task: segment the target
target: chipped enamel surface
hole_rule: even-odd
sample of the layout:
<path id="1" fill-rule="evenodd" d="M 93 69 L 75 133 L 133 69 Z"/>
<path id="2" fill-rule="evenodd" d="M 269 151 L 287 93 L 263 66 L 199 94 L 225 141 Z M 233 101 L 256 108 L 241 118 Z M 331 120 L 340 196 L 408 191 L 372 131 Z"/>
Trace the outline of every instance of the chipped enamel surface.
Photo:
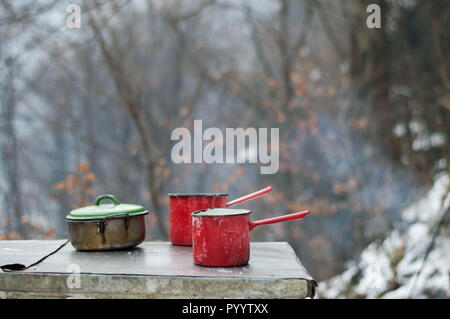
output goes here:
<path id="1" fill-rule="evenodd" d="M 245 210 L 223 209 L 210 209 L 208 213 L 214 215 L 202 215 L 202 212 L 193 215 L 193 256 L 195 264 L 205 266 L 219 267 L 240 266 L 246 265 L 249 261 L 250 253 L 249 216 L 250 211 Z M 230 215 L 231 211 L 235 213 Z"/>
<path id="2" fill-rule="evenodd" d="M 174 194 L 170 196 L 169 207 L 169 238 L 172 244 L 177 245 L 188 246 L 192 246 L 192 221 L 191 212 L 213 207 L 226 207 L 226 194 L 203 194 L 196 196 L 192 194 L 182 196 L 179 194 Z"/>

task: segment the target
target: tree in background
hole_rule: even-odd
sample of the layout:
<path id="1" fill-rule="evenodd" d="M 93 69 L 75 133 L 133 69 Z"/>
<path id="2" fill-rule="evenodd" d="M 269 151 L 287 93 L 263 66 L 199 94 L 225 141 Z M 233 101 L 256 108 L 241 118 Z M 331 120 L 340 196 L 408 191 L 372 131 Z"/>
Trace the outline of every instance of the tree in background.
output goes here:
<path id="1" fill-rule="evenodd" d="M 49 12 L 65 13 L 67 3 L 50 1 L 46 3 L 1 1 L 0 6 L 5 9 L 0 17 L 4 87 L 2 95 L 2 190 L 5 211 L 14 219 L 8 229 L 32 237 L 19 221 L 29 216 L 41 220 L 41 226 L 56 227 L 56 237 L 66 236 L 65 216 L 69 210 L 92 202 L 97 193 L 114 192 L 120 200 L 150 206 L 148 239 L 165 239 L 168 191 L 225 191 L 237 196 L 270 184 L 275 189 L 271 194 L 247 204 L 263 219 L 279 212 L 310 208 L 314 213 L 300 223 L 285 223 L 254 231 L 256 240 L 289 240 L 318 280 L 343 270 L 346 260 L 356 256 L 370 241 L 382 237 L 398 218 L 399 213 L 438 172 L 448 171 L 449 63 L 448 4 L 444 1 L 417 2 L 409 5 L 390 1 L 356 1 L 269 0 L 256 3 L 229 1 L 150 1 L 143 3 L 127 1 L 82 1 L 83 24 L 80 30 L 63 29 L 45 14 Z M 274 176 L 260 176 L 256 165 L 176 165 L 170 162 L 170 132 L 177 127 L 191 127 L 193 119 L 203 119 L 205 127 L 280 127 L 280 171 Z M 366 6 L 373 2 L 379 4 L 382 11 L 382 29 L 368 29 Z M 18 31 L 25 45 L 17 51 L 12 43 Z M 5 63 L 7 55 L 13 57 L 11 65 Z"/>

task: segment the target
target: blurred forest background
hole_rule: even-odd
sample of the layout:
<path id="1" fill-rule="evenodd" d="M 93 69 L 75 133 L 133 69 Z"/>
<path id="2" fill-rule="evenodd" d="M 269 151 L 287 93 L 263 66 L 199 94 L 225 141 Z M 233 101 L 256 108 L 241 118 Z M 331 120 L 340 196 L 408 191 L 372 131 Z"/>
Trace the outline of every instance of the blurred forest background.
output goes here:
<path id="1" fill-rule="evenodd" d="M 140 204 L 149 209 L 147 240 L 167 240 L 168 218 L 168 192 L 228 192 L 232 199 L 270 185 L 275 189 L 270 194 L 242 205 L 254 210 L 253 218 L 257 219 L 309 208 L 313 213 L 301 222 L 280 224 L 255 230 L 252 239 L 256 241 L 289 241 L 315 279 L 322 280 L 344 271 L 347 261 L 358 256 L 369 243 L 385 236 L 398 220 L 403 209 L 429 189 L 438 174 L 449 171 L 450 99 L 450 2 L 443 0 L 424 1 L 362 0 L 335 1 L 329 0 L 198 0 L 110 1 L 0 0 L 0 239 L 67 238 L 66 215 L 74 208 L 91 204 L 98 194 L 113 193 L 123 202 Z M 173 164 L 170 158 L 172 130 L 177 127 L 192 128 L 194 119 L 203 119 L 203 128 L 212 127 L 280 127 L 280 170 L 275 175 L 260 175 L 258 164 Z M 80 30 L 66 28 L 67 6 L 72 3 L 81 5 L 82 21 Z M 382 28 L 368 29 L 366 6 L 376 2 L 381 8 Z"/>

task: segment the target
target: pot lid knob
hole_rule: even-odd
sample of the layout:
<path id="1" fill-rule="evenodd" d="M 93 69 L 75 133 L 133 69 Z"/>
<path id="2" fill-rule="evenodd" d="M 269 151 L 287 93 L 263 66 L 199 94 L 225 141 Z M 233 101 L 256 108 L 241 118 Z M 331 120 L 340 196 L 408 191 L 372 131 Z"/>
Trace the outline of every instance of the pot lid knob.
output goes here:
<path id="1" fill-rule="evenodd" d="M 115 206 L 120 205 L 119 201 L 117 199 L 114 195 L 110 194 L 104 194 L 106 195 L 101 195 L 97 197 L 94 203 L 94 205 L 99 206 L 100 202 L 104 199 L 108 199 L 112 200 Z"/>

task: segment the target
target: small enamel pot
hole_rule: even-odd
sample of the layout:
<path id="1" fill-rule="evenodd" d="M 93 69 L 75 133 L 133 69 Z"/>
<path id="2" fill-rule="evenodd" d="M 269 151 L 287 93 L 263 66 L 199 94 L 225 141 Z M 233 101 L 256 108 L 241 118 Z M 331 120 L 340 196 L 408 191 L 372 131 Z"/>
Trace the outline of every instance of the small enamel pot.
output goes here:
<path id="1" fill-rule="evenodd" d="M 76 249 L 82 251 L 99 251 L 125 249 L 130 249 L 140 244 L 145 238 L 145 215 L 149 213 L 144 207 L 137 205 L 119 203 L 115 196 L 109 194 L 99 196 L 95 201 L 94 205 L 80 208 L 73 210 L 66 217 L 69 230 L 69 236 L 72 246 Z M 105 200 L 112 200 L 111 204 L 99 204 Z"/>
<path id="2" fill-rule="evenodd" d="M 215 208 L 202 210 L 192 213 L 192 225 L 193 253 L 194 263 L 198 265 L 217 267 L 244 266 L 249 262 L 250 254 L 250 231 L 257 226 L 300 219 L 309 214 L 309 210 L 282 216 L 251 222 L 250 217 L 251 211 L 240 209 Z"/>

